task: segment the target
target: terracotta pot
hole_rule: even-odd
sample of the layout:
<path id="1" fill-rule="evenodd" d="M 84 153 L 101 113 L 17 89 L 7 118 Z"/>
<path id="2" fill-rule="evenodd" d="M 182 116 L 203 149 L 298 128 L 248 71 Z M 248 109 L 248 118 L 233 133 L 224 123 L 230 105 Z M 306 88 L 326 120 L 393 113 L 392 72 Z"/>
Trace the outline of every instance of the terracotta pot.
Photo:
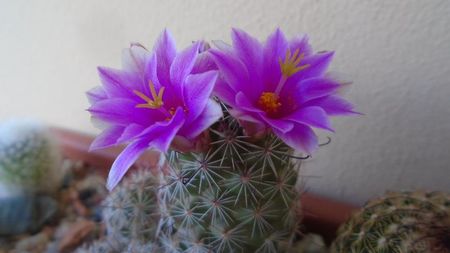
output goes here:
<path id="1" fill-rule="evenodd" d="M 336 230 L 357 208 L 356 206 L 328 199 L 323 197 L 308 193 L 304 193 L 301 200 L 303 218 L 304 232 L 311 232 L 321 234 L 325 239 L 327 243 L 331 242 L 335 236 Z M 120 147 L 102 150 L 93 152 L 89 152 L 88 148 L 94 137 L 92 136 L 65 129 L 57 128 L 52 128 L 53 132 L 59 141 L 63 152 L 66 157 L 77 160 L 81 160 L 101 169 L 101 173 L 106 177 L 108 171 L 114 160 L 121 150 Z M 156 165 L 159 155 L 155 152 L 148 151 L 139 159 L 150 166 Z"/>

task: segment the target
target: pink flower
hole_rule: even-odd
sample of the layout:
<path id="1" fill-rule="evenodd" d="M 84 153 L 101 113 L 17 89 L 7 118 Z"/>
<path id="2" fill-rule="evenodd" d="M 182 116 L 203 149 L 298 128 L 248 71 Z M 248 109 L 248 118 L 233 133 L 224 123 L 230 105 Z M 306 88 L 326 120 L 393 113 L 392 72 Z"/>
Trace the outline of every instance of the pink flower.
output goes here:
<path id="1" fill-rule="evenodd" d="M 318 140 L 311 127 L 333 131 L 328 116 L 354 114 L 353 106 L 336 93 L 341 85 L 336 81 L 324 75 L 333 56 L 333 52 L 324 52 L 314 54 L 306 36 L 295 38 L 288 42 L 283 33 L 278 29 L 268 37 L 265 43 L 261 43 L 243 31 L 235 29 L 232 32 L 232 46 L 220 44 L 218 49 L 208 50 L 217 65 L 221 76 L 216 84 L 215 93 L 224 102 L 231 107 L 230 112 L 248 130 L 270 130 L 291 147 L 310 154 L 318 145 Z"/>
<path id="2" fill-rule="evenodd" d="M 102 67 L 98 68 L 102 85 L 86 93 L 92 105 L 88 110 L 93 117 L 105 123 L 108 127 L 96 139 L 91 145 L 91 149 L 99 149 L 123 143 L 129 144 L 117 158 L 111 168 L 108 179 L 107 186 L 110 190 L 116 186 L 129 168 L 144 151 L 151 148 L 166 152 L 174 140 L 184 148 L 205 130 L 222 116 L 221 107 L 210 97 L 217 78 L 217 71 L 205 60 L 206 53 L 201 53 L 203 44 L 199 42 L 195 43 L 181 52 L 177 52 L 172 38 L 168 31 L 163 31 L 154 48 L 154 52 L 148 51 L 140 45 L 134 45 L 123 51 L 123 69 L 120 70 Z"/>

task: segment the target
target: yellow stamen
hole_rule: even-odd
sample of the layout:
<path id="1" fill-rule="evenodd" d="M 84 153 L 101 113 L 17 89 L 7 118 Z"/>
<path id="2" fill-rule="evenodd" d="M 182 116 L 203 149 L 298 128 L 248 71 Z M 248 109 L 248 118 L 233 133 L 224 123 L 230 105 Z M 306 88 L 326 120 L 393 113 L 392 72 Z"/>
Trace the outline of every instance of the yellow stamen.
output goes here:
<path id="1" fill-rule="evenodd" d="M 145 101 L 147 103 L 137 104 L 136 107 L 138 108 L 142 108 L 157 109 L 163 106 L 164 104 L 162 98 L 164 93 L 165 87 L 162 86 L 159 90 L 157 94 L 154 84 L 150 80 L 149 82 L 149 86 L 152 98 L 150 98 L 145 94 L 139 91 L 135 90 L 133 90 L 134 95 L 135 94 Z"/>
<path id="2" fill-rule="evenodd" d="M 302 70 L 310 66 L 309 64 L 301 65 L 300 66 L 301 59 L 302 61 L 305 56 L 304 52 L 300 54 L 300 49 L 297 49 L 292 55 L 290 49 L 288 49 L 286 53 L 284 61 L 283 61 L 280 56 L 279 61 L 279 62 L 281 70 L 283 76 L 288 77 L 289 77 Z"/>
<path id="3" fill-rule="evenodd" d="M 176 111 L 177 110 L 173 107 L 172 106 L 168 112 L 170 115 L 170 116 L 166 117 L 165 121 L 166 119 L 166 121 L 170 121 L 174 115 Z"/>
<path id="4" fill-rule="evenodd" d="M 278 112 L 279 107 L 282 105 L 279 101 L 279 99 L 278 95 L 272 92 L 263 92 L 260 97 L 258 101 L 258 103 L 265 112 L 271 114 Z"/>

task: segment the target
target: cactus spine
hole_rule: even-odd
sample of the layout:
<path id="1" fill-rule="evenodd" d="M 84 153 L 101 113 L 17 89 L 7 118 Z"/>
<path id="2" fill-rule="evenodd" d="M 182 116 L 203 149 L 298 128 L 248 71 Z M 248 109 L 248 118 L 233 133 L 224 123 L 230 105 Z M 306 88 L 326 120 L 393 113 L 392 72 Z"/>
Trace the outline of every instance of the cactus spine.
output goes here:
<path id="1" fill-rule="evenodd" d="M 450 252 L 450 195 L 444 193 L 434 192 L 404 192 L 394 193 L 388 193 L 388 194 L 382 198 L 370 201 L 361 211 L 357 213 L 345 224 L 339 229 L 338 236 L 332 247 L 332 252 L 337 253 L 379 253 L 383 252 L 406 253 L 445 252 Z"/>

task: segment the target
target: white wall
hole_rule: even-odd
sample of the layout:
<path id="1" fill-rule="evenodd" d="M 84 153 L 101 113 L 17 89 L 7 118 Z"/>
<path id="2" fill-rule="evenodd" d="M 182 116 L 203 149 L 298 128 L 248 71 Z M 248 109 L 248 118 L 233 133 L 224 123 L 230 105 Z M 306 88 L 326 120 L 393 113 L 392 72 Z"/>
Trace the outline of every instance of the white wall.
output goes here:
<path id="1" fill-rule="evenodd" d="M 186 46 L 193 39 L 229 39 L 230 27 L 240 27 L 262 39 L 278 25 L 290 36 L 303 31 L 309 34 L 316 50 L 337 50 L 332 70 L 345 73 L 355 82 L 347 96 L 366 116 L 334 120 L 337 131 L 331 144 L 321 149 L 305 167 L 307 187 L 311 191 L 357 203 L 388 189 L 423 188 L 450 191 L 450 0 L 398 0 L 372 1 L 350 0 L 330 1 L 318 0 L 304 1 L 296 0 L 274 1 L 270 0 L 212 1 L 114 1 L 110 0 L 92 1 L 16 1 L 0 1 L 0 120 L 14 116 L 33 116 L 52 124 L 93 133 L 97 133 L 90 123 L 84 91 L 98 84 L 96 65 L 119 66 L 121 49 L 131 41 L 138 41 L 150 47 L 159 33 L 165 26 L 172 31 L 179 45 Z"/>

